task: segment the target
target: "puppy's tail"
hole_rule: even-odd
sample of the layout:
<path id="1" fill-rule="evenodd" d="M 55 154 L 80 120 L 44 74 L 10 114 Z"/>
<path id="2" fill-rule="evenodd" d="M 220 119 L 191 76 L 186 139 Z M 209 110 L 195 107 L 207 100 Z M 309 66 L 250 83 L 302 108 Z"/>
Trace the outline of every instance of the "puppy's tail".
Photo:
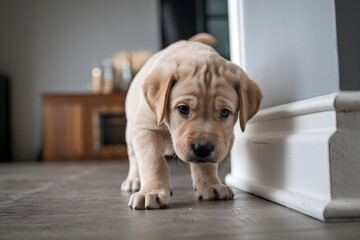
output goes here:
<path id="1" fill-rule="evenodd" d="M 188 39 L 189 41 L 200 42 L 210 46 L 214 46 L 215 45 L 217 41 L 215 37 L 207 33 L 199 33 L 193 36 L 189 39 Z"/>

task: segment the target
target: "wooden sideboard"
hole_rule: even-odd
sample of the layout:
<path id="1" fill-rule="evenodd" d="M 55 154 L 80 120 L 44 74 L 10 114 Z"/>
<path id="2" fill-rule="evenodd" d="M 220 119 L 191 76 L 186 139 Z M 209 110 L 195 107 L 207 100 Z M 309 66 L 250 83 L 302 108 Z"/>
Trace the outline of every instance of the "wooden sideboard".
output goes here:
<path id="1" fill-rule="evenodd" d="M 125 139 L 125 128 L 126 124 L 125 113 L 125 91 L 108 95 L 86 94 L 46 94 L 42 96 L 43 110 L 43 134 L 42 155 L 43 161 L 69 161 L 90 160 L 113 159 L 127 159 L 127 155 Z"/>

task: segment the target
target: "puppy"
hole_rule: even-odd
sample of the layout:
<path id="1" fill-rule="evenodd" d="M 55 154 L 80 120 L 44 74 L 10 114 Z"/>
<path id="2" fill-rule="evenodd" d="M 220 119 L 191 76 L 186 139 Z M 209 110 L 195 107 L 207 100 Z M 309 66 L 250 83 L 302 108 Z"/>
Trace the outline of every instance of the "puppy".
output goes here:
<path id="1" fill-rule="evenodd" d="M 130 165 L 128 175 L 120 188 L 124 191 L 136 191 L 130 198 L 129 207 L 135 209 L 150 209 L 165 208 L 169 205 L 172 192 L 168 166 L 164 156 L 175 154 L 182 160 L 190 164 L 191 174 L 193 185 L 199 199 L 210 200 L 228 200 L 234 197 L 233 191 L 221 182 L 217 174 L 218 163 L 228 157 L 234 140 L 233 128 L 239 118 L 242 132 L 248 120 L 252 118 L 259 109 L 262 98 L 261 90 L 245 73 L 241 68 L 220 56 L 212 47 L 201 43 L 212 37 L 205 34 L 193 36 L 190 41 L 179 41 L 152 56 L 136 76 L 129 89 L 126 101 L 126 113 L 127 119 L 126 138 Z"/>

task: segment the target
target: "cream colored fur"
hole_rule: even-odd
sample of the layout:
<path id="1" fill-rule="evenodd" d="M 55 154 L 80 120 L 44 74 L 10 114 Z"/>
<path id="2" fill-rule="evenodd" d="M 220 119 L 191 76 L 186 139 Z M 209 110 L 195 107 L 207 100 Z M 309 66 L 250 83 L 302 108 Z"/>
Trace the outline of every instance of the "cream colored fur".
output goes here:
<path id="1" fill-rule="evenodd" d="M 229 155 L 234 139 L 233 128 L 239 118 L 242 131 L 244 131 L 247 121 L 252 118 L 259 109 L 262 97 L 260 89 L 244 72 L 240 67 L 221 57 L 212 47 L 196 41 L 211 43 L 215 39 L 206 39 L 207 35 L 202 34 L 191 38 L 195 41 L 179 41 L 152 56 L 136 76 L 129 89 L 126 101 L 126 112 L 127 120 L 126 137 L 130 164 L 128 176 L 122 184 L 122 191 L 136 191 L 130 198 L 129 207 L 136 209 L 147 209 L 164 208 L 169 205 L 172 192 L 169 169 L 164 156 L 176 154 L 182 161 L 189 162 L 194 188 L 200 198 L 206 200 L 223 200 L 232 199 L 234 195 L 230 188 L 221 183 L 217 173 L 218 164 Z"/>

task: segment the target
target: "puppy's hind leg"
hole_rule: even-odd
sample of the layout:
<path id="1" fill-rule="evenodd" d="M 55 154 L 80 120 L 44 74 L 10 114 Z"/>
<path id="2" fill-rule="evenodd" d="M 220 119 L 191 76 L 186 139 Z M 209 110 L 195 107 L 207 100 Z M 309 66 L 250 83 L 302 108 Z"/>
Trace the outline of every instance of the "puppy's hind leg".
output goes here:
<path id="1" fill-rule="evenodd" d="M 132 145 L 130 142 L 127 142 L 127 147 L 129 159 L 129 169 L 127 178 L 122 182 L 121 189 L 122 191 L 131 192 L 135 192 L 139 191 L 141 186 L 140 181 L 138 165 Z M 127 139 L 129 139 L 129 136 L 127 135 Z M 125 130 L 127 130 L 127 134 L 128 134 L 128 129 Z"/>
<path id="2" fill-rule="evenodd" d="M 196 192 L 199 199 L 208 200 L 226 200 L 233 199 L 234 194 L 231 188 L 221 183 L 221 181 L 218 176 L 218 164 L 213 163 L 199 164 L 190 163 L 191 175 L 193 182 L 193 186 Z"/>
<path id="3" fill-rule="evenodd" d="M 131 192 L 136 192 L 140 190 L 140 185 L 141 187 L 140 180 L 138 166 L 137 162 L 132 146 L 128 145 L 129 165 L 129 169 L 127 178 L 122 182 L 121 189 L 122 191 Z"/>

